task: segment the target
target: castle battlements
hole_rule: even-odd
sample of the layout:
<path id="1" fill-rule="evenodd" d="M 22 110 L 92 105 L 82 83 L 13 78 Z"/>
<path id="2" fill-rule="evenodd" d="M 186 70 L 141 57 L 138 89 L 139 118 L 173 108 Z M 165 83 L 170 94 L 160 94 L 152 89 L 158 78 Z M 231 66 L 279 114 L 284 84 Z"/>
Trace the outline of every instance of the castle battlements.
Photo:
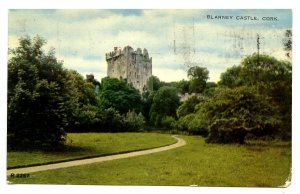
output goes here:
<path id="1" fill-rule="evenodd" d="M 152 58 L 149 58 L 149 55 L 147 49 L 145 49 L 144 47 L 143 52 L 141 48 L 136 48 L 138 49 L 134 51 L 133 47 L 127 46 L 123 48 L 123 49 L 119 47 L 114 47 L 114 51 L 109 52 L 105 54 L 106 58 L 106 60 L 108 60 L 112 58 L 119 57 L 121 55 L 126 55 L 130 54 L 134 55 L 138 55 L 142 57 L 144 57 L 145 60 L 152 60 Z"/>

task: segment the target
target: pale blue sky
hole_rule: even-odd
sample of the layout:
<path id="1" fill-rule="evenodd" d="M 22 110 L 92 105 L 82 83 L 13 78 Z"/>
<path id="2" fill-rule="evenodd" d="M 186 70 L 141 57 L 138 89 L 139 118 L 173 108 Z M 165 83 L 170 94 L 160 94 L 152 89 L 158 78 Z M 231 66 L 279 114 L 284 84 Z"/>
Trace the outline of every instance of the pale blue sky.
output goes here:
<path id="1" fill-rule="evenodd" d="M 173 81 L 186 79 L 187 64 L 195 64 L 209 68 L 211 81 L 217 81 L 221 73 L 234 64 L 238 64 L 243 57 L 256 51 L 256 36 L 259 32 L 261 39 L 261 52 L 272 55 L 280 59 L 286 60 L 282 45 L 284 30 L 292 28 L 292 14 L 290 10 L 163 10 L 159 9 L 153 10 L 117 10 L 46 10 L 9 10 L 9 25 L 8 29 L 9 47 L 17 46 L 17 39 L 21 36 L 27 35 L 34 36 L 38 34 L 48 41 L 46 49 L 52 47 L 56 48 L 56 57 L 64 61 L 65 67 L 77 70 L 83 75 L 93 73 L 99 80 L 106 75 L 105 53 L 112 51 L 114 46 L 123 47 L 130 45 L 135 49 L 139 47 L 148 49 L 149 54 L 153 59 L 153 74 L 165 81 Z M 207 19 L 207 15 L 218 16 L 233 16 L 232 20 Z M 235 16 L 247 16 L 256 17 L 260 20 L 237 20 Z M 262 20 L 262 17 L 277 17 L 277 21 L 270 21 Z"/>

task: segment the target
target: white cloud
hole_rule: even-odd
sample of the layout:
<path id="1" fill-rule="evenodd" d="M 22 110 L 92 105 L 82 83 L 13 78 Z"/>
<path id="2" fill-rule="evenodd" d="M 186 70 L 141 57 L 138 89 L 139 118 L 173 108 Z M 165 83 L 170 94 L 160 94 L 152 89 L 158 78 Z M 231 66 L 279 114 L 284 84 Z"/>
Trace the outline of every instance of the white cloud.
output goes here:
<path id="1" fill-rule="evenodd" d="M 173 81 L 178 81 L 183 79 L 187 79 L 187 71 L 186 73 L 183 69 L 179 69 L 173 70 L 175 69 L 161 68 L 156 68 L 154 69 L 153 70 L 153 74 L 158 77 L 162 81 L 168 82 Z"/>
<path id="2" fill-rule="evenodd" d="M 65 61 L 65 67 L 77 70 L 80 74 L 93 73 L 99 76 L 105 76 L 106 68 L 105 53 L 112 51 L 115 46 L 123 47 L 130 45 L 135 49 L 139 47 L 148 49 L 149 54 L 153 59 L 153 74 L 165 81 L 179 80 L 187 77 L 183 66 L 188 62 L 199 64 L 208 68 L 210 72 L 211 81 L 219 80 L 219 74 L 228 67 L 240 62 L 241 57 L 251 54 L 256 51 L 256 34 L 258 33 L 262 36 L 261 43 L 261 52 L 274 55 L 281 59 L 285 59 L 281 38 L 285 29 L 256 27 L 252 25 L 235 26 L 216 23 L 209 23 L 203 17 L 204 11 L 194 10 L 144 10 L 142 15 L 123 15 L 110 10 L 53 10 L 47 11 L 37 10 L 20 10 L 9 13 L 9 47 L 16 47 L 18 37 L 27 33 L 31 36 L 38 34 L 47 39 L 48 43 L 45 48 L 47 51 L 51 46 L 56 49 L 57 58 Z M 175 47 L 176 53 L 174 53 L 174 38 L 175 40 Z"/>

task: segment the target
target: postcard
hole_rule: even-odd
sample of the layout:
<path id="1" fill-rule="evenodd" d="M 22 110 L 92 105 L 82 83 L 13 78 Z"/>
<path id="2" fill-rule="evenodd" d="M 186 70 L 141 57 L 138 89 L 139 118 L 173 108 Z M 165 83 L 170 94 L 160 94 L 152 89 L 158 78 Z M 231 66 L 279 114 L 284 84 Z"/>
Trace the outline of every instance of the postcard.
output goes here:
<path id="1" fill-rule="evenodd" d="M 293 15 L 291 9 L 92 9 L 10 9 L 8 13 L 8 69 L 7 110 L 7 182 L 10 186 L 15 184 L 141 186 L 245 187 L 254 188 L 286 188 L 293 183 L 292 170 L 292 75 Z"/>

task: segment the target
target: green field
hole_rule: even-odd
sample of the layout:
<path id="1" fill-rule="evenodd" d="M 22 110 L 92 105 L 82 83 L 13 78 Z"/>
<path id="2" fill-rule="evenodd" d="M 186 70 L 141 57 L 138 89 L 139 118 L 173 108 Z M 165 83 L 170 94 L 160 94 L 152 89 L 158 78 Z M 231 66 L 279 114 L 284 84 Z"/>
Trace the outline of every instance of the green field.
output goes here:
<path id="1" fill-rule="evenodd" d="M 186 146 L 163 152 L 130 158 L 111 161 L 62 169 L 31 173 L 29 178 L 8 178 L 13 183 L 50 184 L 85 184 L 108 185 L 188 185 L 211 186 L 232 186 L 255 187 L 275 187 L 283 185 L 289 176 L 291 167 L 291 147 L 290 142 L 268 142 L 263 144 L 239 145 L 228 145 L 206 144 L 202 137 L 192 136 L 180 136 L 187 142 Z"/>
<path id="2" fill-rule="evenodd" d="M 71 133 L 68 134 L 67 147 L 65 151 L 57 152 L 26 151 L 18 152 L 8 152 L 7 165 L 9 168 L 13 167 L 47 163 L 51 162 L 74 159 L 78 158 L 82 158 L 90 156 L 97 156 L 131 151 L 163 146 L 166 145 L 171 144 L 177 141 L 169 135 L 165 134 L 153 133 Z"/>

